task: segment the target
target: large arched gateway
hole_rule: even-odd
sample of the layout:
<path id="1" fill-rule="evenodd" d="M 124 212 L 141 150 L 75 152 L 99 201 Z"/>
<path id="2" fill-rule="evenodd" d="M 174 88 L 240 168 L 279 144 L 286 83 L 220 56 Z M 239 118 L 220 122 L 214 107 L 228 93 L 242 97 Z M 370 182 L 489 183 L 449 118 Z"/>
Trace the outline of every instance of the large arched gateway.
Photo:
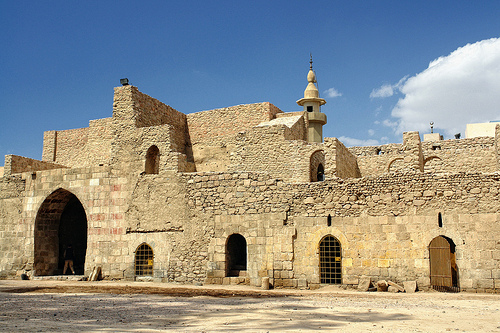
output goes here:
<path id="1" fill-rule="evenodd" d="M 64 266 L 64 251 L 68 245 L 72 245 L 74 256 L 74 268 L 76 274 L 84 274 L 84 268 L 87 244 L 87 220 L 85 211 L 81 203 L 75 195 L 68 191 L 63 189 L 58 189 L 48 196 L 41 205 L 38 211 L 35 222 L 34 239 L 34 263 L 35 275 L 56 275 L 61 274 Z"/>

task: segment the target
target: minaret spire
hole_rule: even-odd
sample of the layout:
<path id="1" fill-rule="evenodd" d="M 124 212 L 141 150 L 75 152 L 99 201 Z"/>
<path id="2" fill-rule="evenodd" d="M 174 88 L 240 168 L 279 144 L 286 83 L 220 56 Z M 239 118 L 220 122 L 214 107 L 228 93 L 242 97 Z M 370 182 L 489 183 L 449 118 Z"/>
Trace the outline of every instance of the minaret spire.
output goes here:
<path id="1" fill-rule="evenodd" d="M 326 124 L 327 120 L 325 114 L 321 112 L 320 107 L 326 103 L 326 101 L 319 97 L 319 92 L 315 83 L 317 83 L 315 73 L 312 66 L 313 62 L 312 58 L 312 54 L 310 54 L 310 68 L 307 77 L 308 84 L 304 92 L 304 98 L 297 101 L 297 104 L 304 107 L 305 115 L 304 115 L 308 120 L 308 136 L 307 140 L 310 142 L 323 142 L 322 130 L 322 126 Z"/>

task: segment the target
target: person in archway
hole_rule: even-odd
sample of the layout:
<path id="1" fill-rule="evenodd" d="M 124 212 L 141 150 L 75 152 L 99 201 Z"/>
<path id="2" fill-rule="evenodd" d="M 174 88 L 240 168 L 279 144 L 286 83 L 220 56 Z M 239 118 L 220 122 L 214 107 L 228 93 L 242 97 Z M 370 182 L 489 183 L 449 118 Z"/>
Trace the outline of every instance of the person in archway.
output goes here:
<path id="1" fill-rule="evenodd" d="M 69 267 L 73 275 L 74 274 L 75 274 L 73 267 L 74 254 L 73 249 L 71 244 L 69 244 L 65 250 L 64 255 L 65 265 L 64 263 L 63 275 L 67 273 L 66 272 L 68 268 Z"/>

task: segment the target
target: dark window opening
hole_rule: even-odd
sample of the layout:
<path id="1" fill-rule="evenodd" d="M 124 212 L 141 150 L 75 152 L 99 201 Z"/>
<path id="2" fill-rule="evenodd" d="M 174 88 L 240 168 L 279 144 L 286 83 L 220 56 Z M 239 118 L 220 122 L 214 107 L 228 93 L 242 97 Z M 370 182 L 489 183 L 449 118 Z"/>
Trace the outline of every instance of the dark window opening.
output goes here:
<path id="1" fill-rule="evenodd" d="M 159 172 L 159 150 L 157 146 L 153 145 L 148 150 L 146 154 L 145 173 L 148 174 L 158 174 Z"/>
<path id="2" fill-rule="evenodd" d="M 432 148 L 432 150 L 441 150 L 441 146 L 439 145 L 433 145 Z"/>
<path id="3" fill-rule="evenodd" d="M 438 216 L 438 225 L 440 228 L 444 226 L 443 225 L 442 215 L 439 211 Z"/>
<path id="4" fill-rule="evenodd" d="M 381 150 L 382 149 L 378 148 L 376 150 L 376 155 L 381 155 Z"/>
<path id="5" fill-rule="evenodd" d="M 341 246 L 339 241 L 335 237 L 331 236 L 326 236 L 321 240 L 319 248 L 320 277 L 321 284 L 342 284 L 341 266 L 342 262 L 341 251 Z"/>
<path id="6" fill-rule="evenodd" d="M 322 164 L 320 164 L 318 165 L 317 174 L 317 181 L 324 181 L 324 168 Z"/>
<path id="7" fill-rule="evenodd" d="M 307 106 L 307 112 L 313 112 L 313 106 Z"/>
<path id="8" fill-rule="evenodd" d="M 330 214 L 329 214 L 327 218 L 327 226 L 331 226 L 332 224 L 332 218 Z"/>
<path id="9" fill-rule="evenodd" d="M 245 239 L 242 235 L 238 234 L 233 234 L 228 237 L 226 248 L 226 256 L 227 272 L 227 276 L 239 276 L 244 275 L 247 269 L 247 243 Z"/>
<path id="10" fill-rule="evenodd" d="M 153 268 L 154 256 L 152 248 L 146 244 L 142 244 L 136 249 L 135 260 L 135 276 L 153 276 Z"/>

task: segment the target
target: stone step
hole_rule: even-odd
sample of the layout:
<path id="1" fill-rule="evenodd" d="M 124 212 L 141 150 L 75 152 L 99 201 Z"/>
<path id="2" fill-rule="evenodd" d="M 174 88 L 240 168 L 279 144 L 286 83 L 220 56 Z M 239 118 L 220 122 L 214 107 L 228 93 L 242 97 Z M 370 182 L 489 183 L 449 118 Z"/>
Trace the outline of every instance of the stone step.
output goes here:
<path id="1" fill-rule="evenodd" d="M 30 278 L 33 280 L 46 280 L 65 281 L 81 281 L 86 279 L 87 277 L 83 275 L 53 275 L 49 276 L 35 276 Z"/>
<path id="2" fill-rule="evenodd" d="M 246 277 L 247 275 L 247 271 L 245 270 L 231 270 L 228 272 L 228 276 L 231 277 Z"/>

